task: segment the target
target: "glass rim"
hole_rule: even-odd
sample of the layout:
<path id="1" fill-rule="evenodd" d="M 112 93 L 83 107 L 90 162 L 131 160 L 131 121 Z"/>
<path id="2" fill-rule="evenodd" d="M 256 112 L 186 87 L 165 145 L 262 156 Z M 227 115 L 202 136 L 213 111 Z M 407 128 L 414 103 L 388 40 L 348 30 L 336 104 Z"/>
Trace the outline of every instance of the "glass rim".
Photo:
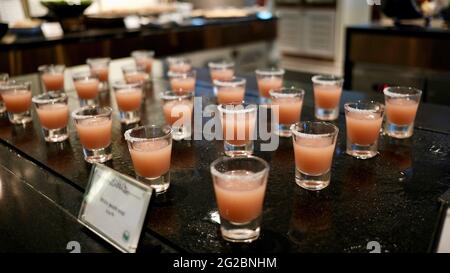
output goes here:
<path id="1" fill-rule="evenodd" d="M 393 97 L 398 97 L 405 98 L 410 97 L 421 96 L 423 92 L 423 91 L 417 88 L 404 86 L 390 86 L 383 89 L 383 93 L 388 96 Z M 401 90 L 409 93 L 405 93 L 399 92 Z"/>
<path id="2" fill-rule="evenodd" d="M 298 137 L 309 138 L 322 138 L 333 137 L 337 136 L 339 132 L 339 128 L 335 125 L 329 122 L 319 121 L 301 121 L 303 122 L 298 122 L 291 125 L 290 129 L 293 134 L 294 135 Z M 300 127 L 304 127 L 301 125 L 308 125 L 306 124 L 313 125 L 322 125 L 334 130 L 332 132 L 320 134 L 316 134 L 300 132 L 296 129 L 294 128 Z"/>
<path id="3" fill-rule="evenodd" d="M 167 59 L 166 59 L 169 64 L 180 63 L 185 63 L 190 64 L 191 62 L 187 57 L 179 56 L 180 57 L 172 56 L 171 57 L 167 57 Z"/>
<path id="4" fill-rule="evenodd" d="M 93 105 L 87 105 L 89 106 L 85 106 L 72 111 L 71 115 L 73 119 L 77 120 L 94 118 L 103 117 L 108 117 L 112 115 L 112 107 Z M 95 109 L 101 109 L 107 112 L 103 113 L 87 115 L 80 114 L 80 112 L 87 110 L 91 110 Z"/>
<path id="5" fill-rule="evenodd" d="M 60 92 L 50 91 L 45 93 L 37 95 L 32 97 L 32 102 L 36 104 L 52 104 L 60 102 L 68 103 L 68 96 L 64 92 Z M 55 95 L 59 96 L 57 97 L 51 98 L 45 98 L 43 97 L 48 96 Z"/>
<path id="6" fill-rule="evenodd" d="M 235 62 L 233 61 L 227 60 L 223 60 L 221 61 L 214 61 L 208 62 L 208 67 L 211 69 L 227 69 L 232 68 L 235 66 Z"/>
<path id="7" fill-rule="evenodd" d="M 111 86 L 112 86 L 113 90 L 135 89 L 138 88 L 142 89 L 143 87 L 143 83 L 141 82 L 137 82 L 129 83 L 123 80 L 116 80 L 118 81 L 114 81 Z"/>
<path id="8" fill-rule="evenodd" d="M 6 92 L 21 91 L 25 90 L 31 92 L 31 88 L 32 84 L 31 81 L 18 82 L 14 80 L 8 80 L 7 82 L 0 84 L 0 91 Z"/>
<path id="9" fill-rule="evenodd" d="M 220 113 L 232 114 L 249 113 L 256 112 L 256 111 L 258 107 L 256 104 L 249 104 L 244 101 L 241 103 L 235 103 L 221 104 L 217 106 Z M 243 109 L 234 109 L 238 106 L 243 106 Z M 233 106 L 233 109 L 227 109 L 227 106 Z"/>
<path id="10" fill-rule="evenodd" d="M 49 73 L 47 72 L 54 73 L 64 73 L 66 66 L 62 64 L 44 64 L 46 65 L 42 65 L 38 66 L 38 72 L 45 73 Z"/>
<path id="11" fill-rule="evenodd" d="M 95 58 L 88 58 L 87 57 L 86 62 L 88 65 L 100 64 L 104 64 L 107 63 L 108 65 L 111 60 L 111 58 L 107 57 L 97 57 Z"/>
<path id="12" fill-rule="evenodd" d="M 277 89 L 273 89 L 269 91 L 270 96 L 274 98 L 283 98 L 300 97 L 304 97 L 306 93 L 306 92 L 304 89 L 295 87 L 284 87 Z M 285 92 L 287 91 L 293 91 L 291 92 Z"/>
<path id="13" fill-rule="evenodd" d="M 148 74 L 145 72 L 145 68 L 144 66 L 140 66 L 133 64 L 129 64 L 121 66 L 121 69 L 124 74 L 133 73 L 144 73 Z"/>
<path id="14" fill-rule="evenodd" d="M 73 81 L 76 81 L 88 79 L 99 79 L 97 75 L 93 74 L 89 71 L 78 71 L 80 72 L 76 72 L 72 73 L 72 77 Z"/>
<path id="15" fill-rule="evenodd" d="M 338 76 L 334 75 L 328 75 L 322 74 L 324 75 L 316 75 L 311 78 L 311 79 L 314 84 L 327 85 L 335 85 L 336 83 L 343 84 L 344 80 L 343 77 Z"/>
<path id="16" fill-rule="evenodd" d="M 260 171 L 250 175 L 249 178 L 254 178 L 264 176 L 264 175 L 269 173 L 270 169 L 270 164 L 269 166 L 268 162 L 261 158 L 256 156 L 236 157 L 230 157 L 222 156 L 213 161 L 210 165 L 210 171 L 213 176 L 232 178 L 236 177 L 237 178 L 241 178 L 242 176 L 241 175 L 225 174 L 217 170 L 216 165 L 220 163 L 221 162 L 231 161 L 248 160 L 254 160 L 259 162 L 263 164 L 264 168 L 264 169 Z"/>
<path id="17" fill-rule="evenodd" d="M 154 57 L 155 53 L 156 52 L 152 50 L 140 49 L 138 50 L 133 50 L 131 53 L 131 57 L 141 57 L 145 55 L 147 55 L 144 57 Z"/>
<path id="18" fill-rule="evenodd" d="M 275 68 L 269 68 L 259 69 L 255 70 L 255 74 L 261 76 L 282 76 L 285 74 L 285 70 L 282 68 L 277 68 L 273 67 Z"/>
<path id="19" fill-rule="evenodd" d="M 172 129 L 170 125 L 157 125 L 153 124 L 151 125 L 146 125 L 133 128 L 129 129 L 124 133 L 124 137 L 127 142 L 141 142 L 154 141 L 166 138 L 171 135 L 173 130 Z M 131 133 L 138 130 L 146 129 L 149 128 L 160 128 L 163 133 L 166 129 L 167 131 L 168 132 L 163 135 L 158 137 L 147 138 L 135 137 L 131 136 Z"/>
<path id="20" fill-rule="evenodd" d="M 177 72 L 171 71 L 169 70 L 167 74 L 168 77 L 171 78 L 183 78 L 196 77 L 196 70 L 194 69 L 189 70 L 191 71 L 181 72 Z"/>
<path id="21" fill-rule="evenodd" d="M 192 92 L 180 94 L 171 90 L 167 90 L 160 93 L 161 95 L 161 99 L 166 100 L 176 100 L 191 99 L 195 96 L 194 95 Z"/>
<path id="22" fill-rule="evenodd" d="M 352 102 L 348 102 L 344 104 L 344 109 L 349 112 L 368 113 L 379 113 L 384 111 L 385 105 L 379 102 L 373 101 L 364 101 L 358 100 L 360 101 Z M 359 109 L 355 107 L 357 105 L 372 105 L 378 107 L 375 109 Z"/>
<path id="23" fill-rule="evenodd" d="M 219 80 L 217 79 L 213 81 L 213 84 L 218 86 L 233 87 L 237 86 L 238 85 L 242 85 L 246 84 L 247 80 L 245 78 L 241 77 L 234 77 L 230 80 Z"/>

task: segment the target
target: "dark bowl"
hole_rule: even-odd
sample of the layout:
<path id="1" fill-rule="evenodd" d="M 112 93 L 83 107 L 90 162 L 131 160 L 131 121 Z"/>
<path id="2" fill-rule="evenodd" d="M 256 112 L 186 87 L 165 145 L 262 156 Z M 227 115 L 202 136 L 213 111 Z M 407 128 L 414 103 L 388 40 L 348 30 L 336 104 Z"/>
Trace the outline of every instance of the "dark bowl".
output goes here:
<path id="1" fill-rule="evenodd" d="M 51 1 L 47 0 L 41 0 L 40 3 L 48 9 L 50 13 L 50 15 L 58 18 L 77 17 L 81 16 L 88 7 L 92 4 L 93 0 L 81 0 L 79 4 L 74 4 L 69 1 L 59 0 L 55 0 Z"/>
<path id="2" fill-rule="evenodd" d="M 395 19 L 399 20 L 406 19 L 416 19 L 423 18 L 423 15 L 417 0 L 382 0 L 381 3 L 381 9 L 384 14 L 389 17 Z"/>
<path id="3" fill-rule="evenodd" d="M 0 23 L 0 39 L 7 33 L 8 29 L 8 24 L 2 23 Z"/>

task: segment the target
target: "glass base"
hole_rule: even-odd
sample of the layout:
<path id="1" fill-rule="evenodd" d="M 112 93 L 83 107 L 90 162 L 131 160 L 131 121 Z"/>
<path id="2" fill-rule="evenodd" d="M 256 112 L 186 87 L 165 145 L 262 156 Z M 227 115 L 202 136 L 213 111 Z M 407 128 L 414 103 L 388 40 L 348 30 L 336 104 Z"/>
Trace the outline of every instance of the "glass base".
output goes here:
<path id="1" fill-rule="evenodd" d="M 110 144 L 109 146 L 105 148 L 89 150 L 90 149 L 83 148 L 85 162 L 86 161 L 89 163 L 103 163 L 112 159 L 112 149 Z"/>
<path id="2" fill-rule="evenodd" d="M 389 136 L 394 138 L 401 139 L 409 138 L 413 135 L 414 125 L 415 124 L 405 125 L 398 125 L 391 123 L 387 120 L 385 127 L 385 133 Z"/>
<path id="3" fill-rule="evenodd" d="M 12 113 L 8 112 L 8 116 L 9 120 L 12 124 L 16 124 L 21 125 L 28 123 L 32 121 L 31 112 L 29 111 L 25 111 L 27 112 L 17 113 Z"/>
<path id="4" fill-rule="evenodd" d="M 185 127 L 172 127 L 172 139 L 176 141 L 186 140 L 190 140 L 191 138 L 192 133 L 191 128 Z"/>
<path id="5" fill-rule="evenodd" d="M 370 145 L 363 145 L 355 144 L 351 143 L 349 139 L 347 137 L 347 146 L 346 153 L 358 159 L 363 159 L 363 160 L 372 158 L 378 155 L 378 143 L 377 140 L 374 144 Z"/>
<path id="6" fill-rule="evenodd" d="M 295 176 L 295 178 L 297 185 L 307 190 L 314 191 L 318 191 L 324 189 L 329 186 L 331 177 L 331 170 L 326 173 L 321 175 L 315 176 L 306 174 L 301 172 L 300 170 L 296 169 Z"/>
<path id="7" fill-rule="evenodd" d="M 43 133 L 45 141 L 48 142 L 61 142 L 65 141 L 68 137 L 68 134 L 67 127 L 63 127 L 65 128 L 55 129 L 50 129 L 42 128 Z"/>
<path id="8" fill-rule="evenodd" d="M 141 182 L 151 187 L 155 190 L 156 194 L 162 194 L 166 192 L 169 188 L 170 184 L 170 171 L 157 178 L 149 178 L 141 176 L 137 174 L 136 175 L 136 179 Z"/>
<path id="9" fill-rule="evenodd" d="M 238 243 L 250 243 L 258 239 L 260 235 L 260 225 L 262 217 L 261 216 L 247 223 L 235 223 L 227 220 L 221 217 L 221 226 L 220 226 L 222 237 L 226 241 Z"/>
<path id="10" fill-rule="evenodd" d="M 230 157 L 243 157 L 252 155 L 254 146 L 253 145 L 253 141 L 249 141 L 247 144 L 243 145 L 233 145 L 229 143 L 226 141 L 224 141 L 224 154 Z"/>
<path id="11" fill-rule="evenodd" d="M 82 107 L 90 105 L 97 105 L 99 104 L 97 99 L 79 99 L 80 107 Z"/>
<path id="12" fill-rule="evenodd" d="M 288 138 L 292 136 L 292 131 L 290 129 L 291 125 L 278 124 L 275 130 L 275 134 L 281 137 L 285 137 Z"/>
<path id="13" fill-rule="evenodd" d="M 337 107 L 333 109 L 327 109 L 316 107 L 315 110 L 315 115 L 316 119 L 324 121 L 332 121 L 338 119 L 339 113 L 339 107 Z"/>
<path id="14" fill-rule="evenodd" d="M 120 122 L 129 125 L 127 124 L 132 124 L 140 122 L 141 118 L 140 117 L 140 112 L 138 111 L 134 111 L 124 112 L 120 111 Z"/>

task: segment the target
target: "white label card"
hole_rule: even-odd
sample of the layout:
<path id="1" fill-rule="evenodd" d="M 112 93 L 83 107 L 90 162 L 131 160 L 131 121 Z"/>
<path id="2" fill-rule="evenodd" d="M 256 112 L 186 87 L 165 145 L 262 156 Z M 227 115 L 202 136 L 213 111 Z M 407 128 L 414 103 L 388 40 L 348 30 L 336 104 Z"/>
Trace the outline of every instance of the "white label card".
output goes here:
<path id="1" fill-rule="evenodd" d="M 43 33 L 46 38 L 58 38 L 63 36 L 63 30 L 60 23 L 58 22 L 47 22 L 42 24 L 41 29 Z"/>
<path id="2" fill-rule="evenodd" d="M 144 222 L 152 193 L 152 189 L 143 184 L 112 169 L 100 164 L 95 164 L 92 169 L 88 185 L 80 211 L 78 219 L 81 223 L 123 252 L 136 252 L 137 247 Z"/>

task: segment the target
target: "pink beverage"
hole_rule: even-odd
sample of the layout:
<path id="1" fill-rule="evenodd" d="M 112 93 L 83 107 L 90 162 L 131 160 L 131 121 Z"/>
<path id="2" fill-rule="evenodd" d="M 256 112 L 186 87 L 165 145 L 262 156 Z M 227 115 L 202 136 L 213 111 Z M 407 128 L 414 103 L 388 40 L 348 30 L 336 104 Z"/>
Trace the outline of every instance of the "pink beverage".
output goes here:
<path id="1" fill-rule="evenodd" d="M 112 126 L 112 122 L 110 118 L 104 117 L 93 118 L 83 119 L 76 122 L 76 127 L 80 140 L 80 141 L 84 148 L 92 150 L 108 147 L 111 143 Z"/>
<path id="2" fill-rule="evenodd" d="M 277 116 L 275 111 L 275 117 L 277 117 L 279 121 L 279 124 L 283 124 L 288 125 L 296 123 L 300 121 L 302 107 L 303 105 L 303 100 L 293 100 L 289 98 L 290 99 L 279 99 L 273 100 L 272 104 L 278 106 L 279 110 L 278 114 Z"/>
<path id="3" fill-rule="evenodd" d="M 64 74 L 62 73 L 43 73 L 41 77 L 42 77 L 42 80 L 47 91 L 51 91 L 62 90 L 64 89 Z"/>
<path id="4" fill-rule="evenodd" d="M 330 139 L 324 138 L 297 138 L 294 142 L 295 161 L 297 169 L 301 171 L 302 173 L 314 176 L 318 176 L 328 172 L 331 168 L 332 160 L 335 148 L 335 143 L 331 142 Z"/>
<path id="5" fill-rule="evenodd" d="M 29 110 L 32 102 L 32 95 L 30 90 L 17 90 L 13 92 L 4 92 L 2 95 L 7 111 L 13 113 L 21 113 L 25 112 Z"/>
<path id="6" fill-rule="evenodd" d="M 394 98 L 386 100 L 386 110 L 387 120 L 391 123 L 398 125 L 407 125 L 412 124 L 415 120 L 419 104 L 418 101 L 400 98 Z"/>
<path id="7" fill-rule="evenodd" d="M 135 111 L 136 111 L 140 108 L 142 101 L 143 96 L 142 95 L 142 89 L 121 89 L 123 90 L 118 90 L 115 92 L 115 96 L 119 109 L 124 112 Z"/>
<path id="8" fill-rule="evenodd" d="M 174 100 L 166 102 L 163 107 L 164 116 L 167 123 L 171 125 L 180 120 L 184 125 L 186 122 L 190 122 L 192 116 L 193 108 L 193 102 L 190 100 L 185 99 L 187 100 Z"/>
<path id="9" fill-rule="evenodd" d="M 256 116 L 247 114 L 245 116 L 242 114 L 226 114 L 222 120 L 223 132 L 223 137 L 229 144 L 237 146 L 241 146 L 246 144 L 252 140 L 253 134 L 255 127 Z"/>
<path id="10" fill-rule="evenodd" d="M 170 81 L 172 91 L 179 94 L 184 94 L 191 93 L 195 91 L 195 86 L 196 82 L 195 78 L 191 77 L 183 78 L 179 77 L 181 78 L 172 78 Z"/>
<path id="11" fill-rule="evenodd" d="M 133 165 L 137 174 L 143 177 L 150 178 L 156 178 L 161 176 L 168 172 L 170 168 L 171 156 L 171 152 L 172 146 L 168 140 L 162 139 L 161 140 L 145 141 L 134 143 L 132 148 L 130 150 Z"/>
<path id="12" fill-rule="evenodd" d="M 181 63 L 176 63 L 169 65 L 169 70 L 176 73 L 185 73 L 191 70 L 192 68 L 191 64 L 183 62 L 179 62 Z"/>
<path id="13" fill-rule="evenodd" d="M 243 101 L 245 96 L 245 88 L 243 87 L 219 87 L 217 90 L 217 99 L 219 104 L 221 104 L 238 103 Z"/>
<path id="14" fill-rule="evenodd" d="M 355 144 L 362 145 L 371 145 L 376 142 L 379 136 L 383 118 L 379 115 L 373 114 L 368 114 L 366 111 L 356 112 L 350 112 L 346 114 L 347 136 L 350 142 Z"/>
<path id="15" fill-rule="evenodd" d="M 215 194 L 220 215 L 227 220 L 234 223 L 247 223 L 259 217 L 262 213 L 266 184 L 266 183 L 253 180 L 258 179 L 263 179 L 263 177 L 255 177 L 255 173 L 243 170 L 225 172 L 224 175 L 229 175 L 229 177 L 216 177 L 217 180 L 214 185 Z"/>
<path id="16" fill-rule="evenodd" d="M 41 105 L 40 107 L 36 108 L 42 127 L 49 130 L 54 129 L 58 129 L 66 127 L 68 123 L 69 113 L 69 109 L 66 103 L 56 103 L 54 104 Z"/>
<path id="17" fill-rule="evenodd" d="M 134 59 L 136 64 L 136 66 L 143 68 L 148 75 L 152 72 L 152 68 L 154 53 L 153 51 L 145 50 L 136 50 L 131 53 L 131 55 Z"/>
<path id="18" fill-rule="evenodd" d="M 148 80 L 148 74 L 147 74 L 143 72 L 137 72 L 133 73 L 125 73 L 124 78 L 125 76 L 125 81 L 128 83 L 140 83 L 144 82 Z"/>
<path id="19" fill-rule="evenodd" d="M 144 68 L 147 73 L 149 74 L 153 71 L 152 70 L 153 59 L 149 58 L 140 58 L 136 59 L 136 65 Z"/>
<path id="20" fill-rule="evenodd" d="M 342 87 L 338 86 L 330 85 L 315 85 L 314 88 L 314 94 L 315 102 L 316 106 L 317 106 L 324 109 L 333 109 L 339 106 L 340 100 L 342 93 Z"/>
<path id="21" fill-rule="evenodd" d="M 89 99 L 93 99 L 97 97 L 99 91 L 99 87 L 100 83 L 98 79 L 92 78 L 87 78 L 89 79 L 81 80 L 75 80 L 74 83 L 75 88 L 80 99 L 89 100 Z"/>
<path id="22" fill-rule="evenodd" d="M 109 68 L 107 67 L 94 67 L 92 68 L 91 69 L 91 73 L 96 76 L 97 76 L 100 81 L 103 82 L 107 82 L 109 78 Z"/>
<path id="23" fill-rule="evenodd" d="M 281 89 L 283 85 L 283 79 L 279 77 L 262 77 L 257 80 L 260 96 L 265 98 L 269 98 L 270 96 L 269 91 L 274 90 Z"/>
<path id="24" fill-rule="evenodd" d="M 212 81 L 216 80 L 223 81 L 231 81 L 234 76 L 234 70 L 232 69 L 211 69 L 210 72 L 211 77 Z"/>

